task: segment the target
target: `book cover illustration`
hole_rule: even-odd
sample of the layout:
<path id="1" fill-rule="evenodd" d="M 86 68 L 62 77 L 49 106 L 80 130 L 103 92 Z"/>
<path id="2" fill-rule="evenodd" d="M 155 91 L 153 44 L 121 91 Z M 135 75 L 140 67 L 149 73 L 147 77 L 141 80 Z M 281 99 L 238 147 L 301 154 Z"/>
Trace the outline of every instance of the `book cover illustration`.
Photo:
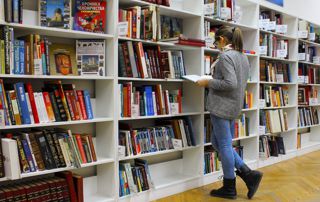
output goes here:
<path id="1" fill-rule="evenodd" d="M 55 27 L 59 28 L 70 29 L 71 15 L 71 5 L 70 0 L 40 0 L 40 7 L 39 5 L 40 11 L 40 24 L 41 26 L 50 27 Z"/>
<path id="2" fill-rule="evenodd" d="M 105 76 L 105 41 L 103 40 L 77 40 L 77 45 L 76 49 L 77 57 L 78 75 L 97 76 Z"/>
<path id="3" fill-rule="evenodd" d="M 73 45 L 63 44 L 51 44 L 49 48 L 50 57 L 50 61 L 53 61 L 50 64 L 50 75 L 74 75 L 74 76 L 78 75 L 77 72 L 75 53 L 75 49 Z"/>
<path id="4" fill-rule="evenodd" d="M 161 39 L 173 39 L 178 37 L 182 34 L 183 30 L 183 23 L 182 19 L 166 16 L 161 16 L 161 20 L 160 18 L 161 24 Z"/>
<path id="5" fill-rule="evenodd" d="M 105 33 L 106 23 L 106 0 L 76 0 L 75 10 L 74 23 L 74 30 L 85 31 L 90 32 L 101 33 Z"/>

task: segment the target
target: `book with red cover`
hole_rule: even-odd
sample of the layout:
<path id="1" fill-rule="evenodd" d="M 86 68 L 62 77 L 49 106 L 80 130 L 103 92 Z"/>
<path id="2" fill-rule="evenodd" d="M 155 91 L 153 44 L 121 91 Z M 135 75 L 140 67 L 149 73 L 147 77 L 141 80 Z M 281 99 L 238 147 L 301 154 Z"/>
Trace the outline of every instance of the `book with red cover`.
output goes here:
<path id="1" fill-rule="evenodd" d="M 93 161 L 97 161 L 97 159 L 95 149 L 92 138 L 92 135 L 87 135 L 88 139 L 91 152 Z"/>
<path id="2" fill-rule="evenodd" d="M 73 181 L 77 196 L 78 202 L 84 202 L 83 189 L 83 177 L 79 175 L 75 174 L 73 174 Z"/>
<path id="3" fill-rule="evenodd" d="M 75 30 L 91 32 L 100 33 L 105 33 L 106 25 L 106 16 L 107 4 L 106 0 L 76 0 L 75 3 L 74 29 Z"/>
<path id="4" fill-rule="evenodd" d="M 83 95 L 83 91 L 81 90 L 77 90 L 76 92 L 78 97 L 80 108 L 83 120 L 87 120 L 88 119 L 86 110 L 85 105 L 84 97 Z"/>
<path id="5" fill-rule="evenodd" d="M 82 143 L 81 139 L 80 134 L 75 134 L 74 136 L 76 140 L 78 148 L 80 152 L 81 158 L 83 163 L 87 163 L 87 161 L 84 149 Z"/>
<path id="6" fill-rule="evenodd" d="M 37 111 L 36 104 L 35 102 L 33 89 L 31 83 L 26 83 L 25 86 L 26 90 L 29 95 L 30 103 L 31 106 L 34 119 L 35 124 L 36 123 L 37 123 L 41 122 L 39 120 L 38 112 Z"/>
<path id="7" fill-rule="evenodd" d="M 66 179 L 66 181 L 67 183 L 70 196 L 71 202 L 76 202 L 78 201 L 77 196 L 76 190 L 74 184 L 73 179 L 73 175 L 71 171 L 65 171 L 61 172 L 55 173 L 56 176 Z"/>

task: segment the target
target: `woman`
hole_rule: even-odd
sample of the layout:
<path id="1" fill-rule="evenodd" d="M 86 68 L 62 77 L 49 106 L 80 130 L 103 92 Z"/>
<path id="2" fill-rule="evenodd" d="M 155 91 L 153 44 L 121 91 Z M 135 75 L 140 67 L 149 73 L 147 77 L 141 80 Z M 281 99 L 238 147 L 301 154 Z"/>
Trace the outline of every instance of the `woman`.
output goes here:
<path id="1" fill-rule="evenodd" d="M 212 79 L 203 79 L 197 82 L 200 87 L 208 87 L 209 91 L 207 103 L 207 108 L 210 112 L 211 120 L 213 127 L 211 141 L 213 146 L 218 152 L 220 156 L 224 175 L 223 182 L 223 187 L 217 190 L 212 190 L 210 194 L 216 197 L 235 199 L 237 197 L 236 186 L 236 180 L 234 168 L 238 169 L 235 173 L 243 179 L 247 186 L 248 190 L 247 196 L 250 200 L 257 190 L 263 175 L 261 172 L 252 170 L 244 163 L 232 146 L 232 141 L 234 133 L 234 120 L 240 115 L 243 104 L 246 86 L 249 74 L 250 65 L 247 58 L 243 53 L 243 44 L 242 33 L 239 28 L 222 27 L 216 32 L 215 39 L 215 43 L 222 52 L 212 68 Z"/>

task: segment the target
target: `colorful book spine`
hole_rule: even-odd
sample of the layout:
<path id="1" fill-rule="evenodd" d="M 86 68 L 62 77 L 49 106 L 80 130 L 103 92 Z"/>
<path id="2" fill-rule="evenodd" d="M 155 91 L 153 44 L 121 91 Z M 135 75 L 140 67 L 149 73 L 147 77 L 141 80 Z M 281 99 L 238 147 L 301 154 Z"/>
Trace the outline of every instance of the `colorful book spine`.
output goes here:
<path id="1" fill-rule="evenodd" d="M 19 68 L 20 66 L 19 70 L 19 74 L 25 74 L 25 67 L 24 69 L 25 65 L 25 44 L 23 40 L 19 40 Z"/>
<path id="2" fill-rule="evenodd" d="M 23 139 L 24 140 L 21 140 L 24 152 L 25 152 L 25 155 L 29 165 L 30 169 L 31 172 L 35 172 L 36 170 L 36 169 L 33 159 L 29 146 L 27 140 Z"/>
<path id="3" fill-rule="evenodd" d="M 86 110 L 88 119 L 92 119 L 94 118 L 93 113 L 91 102 L 90 97 L 89 91 L 85 90 L 83 90 L 84 99 L 85 103 Z"/>
<path id="4" fill-rule="evenodd" d="M 30 115 L 28 109 L 28 107 L 25 95 L 25 91 L 23 83 L 19 82 L 19 83 L 14 84 L 17 95 L 18 101 L 20 108 L 21 112 L 22 122 L 24 124 L 31 124 L 31 120 Z"/>
<path id="5" fill-rule="evenodd" d="M 19 47 L 20 43 L 18 40 L 15 40 L 14 43 L 14 59 L 13 57 L 14 61 L 14 74 L 20 74 L 20 66 L 19 62 L 20 56 L 20 51 Z"/>

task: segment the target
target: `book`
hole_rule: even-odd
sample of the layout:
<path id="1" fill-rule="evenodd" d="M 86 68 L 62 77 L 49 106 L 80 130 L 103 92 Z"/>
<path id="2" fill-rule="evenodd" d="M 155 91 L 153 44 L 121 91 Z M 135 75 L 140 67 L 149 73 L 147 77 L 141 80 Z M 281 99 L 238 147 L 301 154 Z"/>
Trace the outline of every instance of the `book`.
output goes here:
<path id="1" fill-rule="evenodd" d="M 105 76 L 105 66 L 106 62 L 105 55 L 106 45 L 104 40 L 77 40 L 76 43 L 76 55 L 77 61 L 78 75 L 85 76 Z"/>
<path id="2" fill-rule="evenodd" d="M 186 75 L 181 77 L 185 79 L 193 82 L 196 83 L 200 80 L 205 79 L 212 79 L 212 76 L 206 75 L 202 76 L 194 75 Z"/>
<path id="3" fill-rule="evenodd" d="M 38 4 L 39 12 L 39 22 L 40 26 L 51 27 L 70 29 L 71 27 L 71 9 L 72 9 L 70 0 L 39 0 L 39 6 Z"/>
<path id="4" fill-rule="evenodd" d="M 50 60 L 51 61 L 50 66 L 50 75 L 74 75 L 74 76 L 78 75 L 75 49 L 74 45 L 64 44 L 59 44 L 55 43 L 49 46 Z"/>
<path id="5" fill-rule="evenodd" d="M 74 30 L 85 31 L 90 32 L 101 33 L 105 33 L 106 29 L 106 20 L 107 4 L 106 0 L 76 0 L 75 3 L 75 7 L 74 26 Z"/>
<path id="6" fill-rule="evenodd" d="M 84 202 L 83 184 L 83 177 L 80 175 L 73 173 L 72 176 L 73 177 L 73 181 L 75 189 L 77 196 L 77 198 L 78 202 Z"/>

